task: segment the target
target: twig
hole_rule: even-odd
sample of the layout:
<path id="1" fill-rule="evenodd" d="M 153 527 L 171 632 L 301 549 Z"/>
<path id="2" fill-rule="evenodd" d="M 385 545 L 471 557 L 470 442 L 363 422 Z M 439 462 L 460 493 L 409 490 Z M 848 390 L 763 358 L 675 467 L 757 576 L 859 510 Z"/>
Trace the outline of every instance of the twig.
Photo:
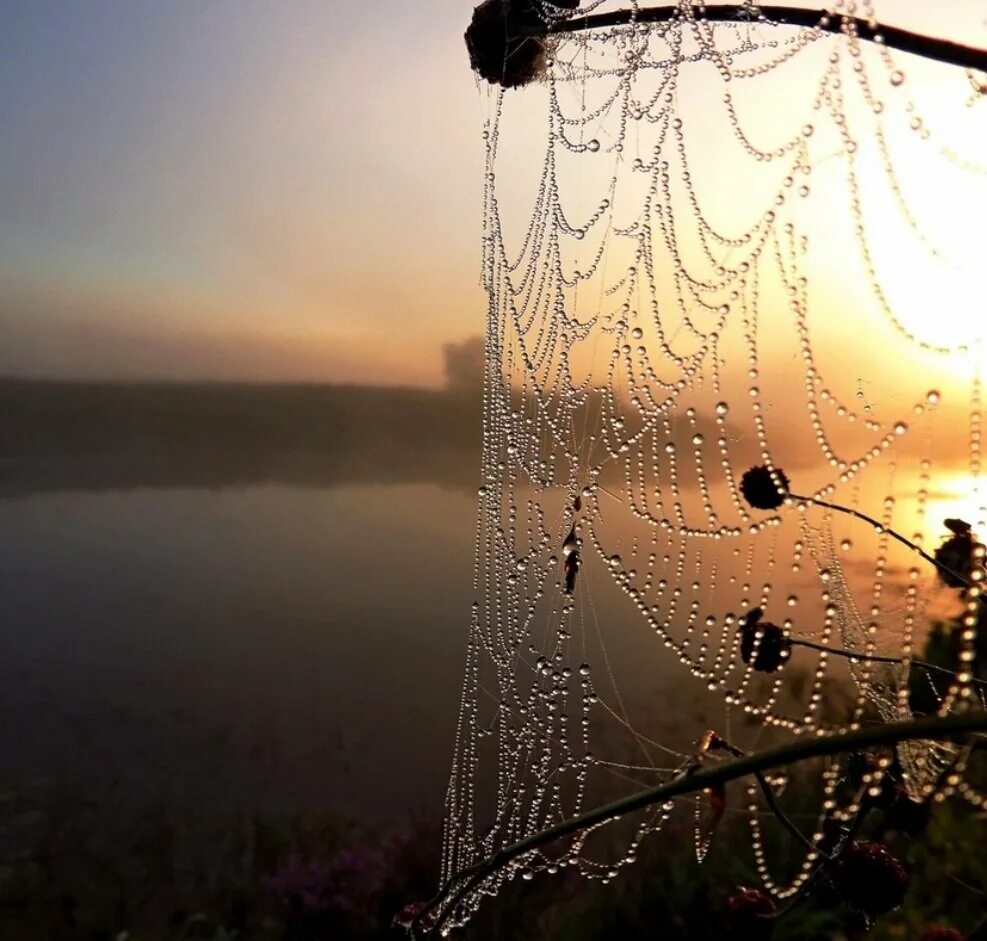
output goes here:
<path id="1" fill-rule="evenodd" d="M 960 581 L 968 589 L 974 587 L 970 579 L 948 567 L 926 552 L 918 545 L 893 529 L 862 512 L 855 509 L 814 497 L 800 495 L 789 492 L 787 496 L 794 500 L 810 503 L 855 517 L 875 527 L 878 531 L 886 533 L 913 551 L 941 571 Z M 981 595 L 977 595 L 980 604 L 987 605 L 987 600 Z"/>
<path id="2" fill-rule="evenodd" d="M 835 850 L 829 855 L 825 856 L 819 864 L 814 868 L 800 887 L 771 918 L 777 919 L 782 917 L 795 908 L 814 886 L 827 869 L 839 861 L 853 842 L 867 815 L 869 808 L 861 804 L 859 809 L 850 826 L 845 829 L 842 840 L 838 840 Z"/>
<path id="3" fill-rule="evenodd" d="M 987 712 L 977 710 L 954 716 L 925 718 L 817 737 L 808 737 L 727 763 L 681 775 L 662 785 L 635 793 L 534 834 L 453 875 L 417 914 L 410 929 L 413 937 L 421 937 L 419 931 L 430 911 L 438 912 L 430 928 L 441 929 L 448 916 L 463 898 L 485 878 L 516 859 L 566 836 L 646 807 L 749 775 L 813 758 L 916 739 L 951 740 L 987 730 Z"/>
<path id="4" fill-rule="evenodd" d="M 891 26 L 872 24 L 868 20 L 842 15 L 830 15 L 824 12 L 783 5 L 768 5 L 742 6 L 734 4 L 706 4 L 699 15 L 703 21 L 715 22 L 758 23 L 763 18 L 783 25 L 815 28 L 825 32 L 841 34 L 852 30 L 860 39 L 964 68 L 982 70 L 987 69 L 987 50 L 977 48 Z M 576 32 L 642 23 L 667 22 L 682 18 L 682 8 L 679 3 L 642 9 L 628 9 L 566 18 L 555 22 L 526 26 L 520 31 L 526 35 L 539 37 L 554 34 Z M 758 15 L 750 16 L 755 8 Z"/>
<path id="5" fill-rule="evenodd" d="M 828 854 L 806 837 L 784 812 L 778 803 L 772 790 L 762 772 L 756 771 L 754 776 L 761 790 L 768 808 L 775 817 L 801 844 L 811 852 L 821 853 L 824 857 L 828 858 Z M 748 757 L 746 753 L 719 735 L 715 735 L 715 747 L 725 750 L 737 758 L 743 758 Z"/>
<path id="6" fill-rule="evenodd" d="M 830 647 L 806 640 L 792 638 L 790 643 L 794 646 L 799 646 L 854 660 L 877 662 L 901 665 L 905 661 L 901 658 L 871 654 L 867 654 Z M 938 667 L 913 658 L 910 663 L 952 675 L 956 675 L 946 668 Z"/>
<path id="7" fill-rule="evenodd" d="M 831 647 L 806 640 L 791 638 L 790 641 L 793 646 L 799 646 L 852 660 L 857 660 L 867 662 L 875 662 L 901 665 L 906 662 L 904 658 L 900 658 L 873 654 L 864 654 L 854 651 Z M 930 672 L 937 672 L 955 678 L 956 671 L 915 658 L 910 658 L 907 662 L 911 665 Z M 976 685 L 987 685 L 981 680 L 974 678 L 972 682 Z"/>

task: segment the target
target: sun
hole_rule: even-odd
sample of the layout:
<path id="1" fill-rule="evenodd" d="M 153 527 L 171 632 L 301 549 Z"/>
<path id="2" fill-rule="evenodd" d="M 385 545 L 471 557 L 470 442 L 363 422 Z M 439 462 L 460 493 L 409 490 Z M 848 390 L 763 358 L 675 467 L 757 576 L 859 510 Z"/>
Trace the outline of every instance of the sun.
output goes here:
<path id="1" fill-rule="evenodd" d="M 938 481 L 934 490 L 930 491 L 926 508 L 927 530 L 931 533 L 947 534 L 942 520 L 949 518 L 957 518 L 968 522 L 981 537 L 987 530 L 987 481 L 984 477 L 958 476 Z"/>

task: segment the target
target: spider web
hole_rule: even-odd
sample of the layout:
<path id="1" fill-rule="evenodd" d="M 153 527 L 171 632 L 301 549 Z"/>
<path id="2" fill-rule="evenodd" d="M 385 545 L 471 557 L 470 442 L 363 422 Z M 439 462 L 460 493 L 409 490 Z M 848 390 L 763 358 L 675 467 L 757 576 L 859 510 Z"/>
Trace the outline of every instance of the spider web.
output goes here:
<path id="1" fill-rule="evenodd" d="M 443 880 L 521 839 L 630 791 L 667 781 L 696 761 L 697 743 L 708 727 L 743 749 L 910 716 L 909 688 L 930 617 L 966 617 L 962 651 L 973 651 L 978 600 L 938 584 L 934 569 L 891 536 L 895 529 L 931 552 L 944 534 L 942 517 L 962 515 L 983 532 L 985 495 L 980 488 L 984 312 L 978 228 L 987 208 L 987 168 L 980 160 L 987 116 L 976 74 L 918 60 L 858 39 L 845 18 L 843 35 L 773 24 L 752 10 L 750 23 L 713 24 L 685 0 L 673 21 L 575 33 L 554 40 L 544 81 L 519 91 L 491 91 L 485 130 L 483 280 L 488 296 L 482 480 L 477 518 L 475 591 L 445 828 Z M 696 851 L 703 858 L 713 834 L 701 799 L 652 808 L 523 857 L 486 879 L 457 903 L 448 923 L 461 924 L 508 880 L 548 869 L 608 880 L 635 860 L 642 842 L 678 814 L 696 814 Z M 858 655 L 855 660 L 796 644 L 780 670 L 760 673 L 741 651 L 741 626 L 755 607 L 790 638 Z M 785 470 L 793 492 L 865 511 L 879 527 L 797 498 L 770 512 L 750 507 L 739 488 L 743 471 L 758 464 Z M 920 741 L 897 749 L 912 797 L 925 797 L 963 764 L 956 747 Z M 809 849 L 795 872 L 775 873 L 764 851 L 765 809 L 753 784 L 750 823 L 755 861 L 767 891 L 784 898 L 804 884 L 819 854 Z M 818 847 L 829 825 L 855 811 L 838 800 L 839 762 L 821 762 L 818 820 L 805 836 Z M 942 716 L 982 697 L 975 680 L 960 667 L 959 680 L 930 677 Z M 912 6 L 838 5 L 829 13 L 897 23 Z M 951 787 L 980 806 L 981 797 L 963 782 Z M 601 0 L 581 7 L 586 13 L 620 6 Z M 540 3 L 547 20 L 567 13 Z"/>

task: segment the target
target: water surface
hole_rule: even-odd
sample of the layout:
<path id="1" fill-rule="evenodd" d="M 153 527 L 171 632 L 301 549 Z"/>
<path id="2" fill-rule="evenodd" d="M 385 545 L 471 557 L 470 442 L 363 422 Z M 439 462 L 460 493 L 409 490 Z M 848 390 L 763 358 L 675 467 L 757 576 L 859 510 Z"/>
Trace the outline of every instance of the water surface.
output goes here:
<path id="1" fill-rule="evenodd" d="M 7 783 L 44 779 L 103 794 L 121 792 L 132 798 L 300 810 L 319 807 L 376 819 L 440 807 L 455 719 L 471 590 L 474 499 L 429 483 L 388 486 L 359 485 L 322 489 L 273 485 L 226 489 L 137 489 L 99 493 L 56 492 L 0 501 L 0 592 L 4 613 L 0 635 L 0 772 Z"/>

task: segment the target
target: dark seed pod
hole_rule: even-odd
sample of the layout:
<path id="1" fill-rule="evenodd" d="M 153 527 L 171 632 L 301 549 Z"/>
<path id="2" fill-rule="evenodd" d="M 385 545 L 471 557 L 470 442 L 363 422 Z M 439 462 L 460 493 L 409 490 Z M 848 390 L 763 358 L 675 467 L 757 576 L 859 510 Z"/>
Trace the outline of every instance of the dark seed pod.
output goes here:
<path id="1" fill-rule="evenodd" d="M 974 572 L 984 568 L 984 548 L 978 541 L 970 530 L 950 526 L 954 534 L 946 540 L 935 550 L 935 561 L 944 567 L 937 570 L 939 578 L 950 588 L 965 588 L 972 579 Z M 962 521 L 946 520 L 947 525 Z"/>
<path id="2" fill-rule="evenodd" d="M 759 672 L 772 673 L 781 668 L 791 656 L 791 641 L 786 637 L 782 628 L 770 622 L 761 621 L 762 613 L 761 608 L 754 608 L 746 617 L 741 625 L 741 658 L 745 664 L 752 664 L 754 669 Z M 760 632 L 760 641 L 757 639 Z"/>
<path id="3" fill-rule="evenodd" d="M 751 468 L 744 473 L 741 479 L 741 491 L 744 498 L 753 508 L 767 510 L 776 509 L 782 505 L 789 490 L 789 480 L 782 470 L 778 469 L 773 470 L 766 465 Z"/>
<path id="4" fill-rule="evenodd" d="M 832 881 L 847 905 L 872 917 L 882 915 L 899 906 L 903 900 L 909 884 L 909 875 L 900 862 L 882 844 L 869 842 L 854 842 L 844 853 L 832 876 Z"/>
<path id="5" fill-rule="evenodd" d="M 544 73 L 546 62 L 545 44 L 541 38 L 525 34 L 544 24 L 539 8 L 532 0 L 484 0 L 475 9 L 465 37 L 472 68 L 486 81 L 508 88 L 524 86 Z M 554 0 L 554 6 L 574 10 L 579 6 L 579 0 Z"/>

